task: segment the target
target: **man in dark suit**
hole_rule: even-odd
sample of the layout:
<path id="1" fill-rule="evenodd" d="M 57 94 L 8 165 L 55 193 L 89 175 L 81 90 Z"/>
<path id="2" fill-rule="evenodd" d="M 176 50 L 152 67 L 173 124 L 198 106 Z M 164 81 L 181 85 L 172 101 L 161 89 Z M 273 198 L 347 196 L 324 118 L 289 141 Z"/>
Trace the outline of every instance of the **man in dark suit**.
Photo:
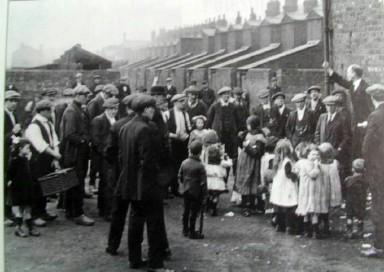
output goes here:
<path id="1" fill-rule="evenodd" d="M 170 99 L 174 106 L 169 113 L 169 119 L 167 123 L 168 128 L 171 147 L 174 170 L 175 171 L 173 180 L 171 186 L 172 193 L 175 195 L 179 195 L 178 190 L 177 176 L 177 172 L 181 165 L 182 161 L 188 157 L 188 146 L 189 134 L 191 130 L 191 125 L 189 116 L 185 109 L 186 99 L 185 94 L 177 94 Z"/>
<path id="2" fill-rule="evenodd" d="M 317 124 L 314 141 L 316 144 L 320 144 L 326 142 L 330 143 L 335 150 L 337 155 L 336 158 L 340 163 L 342 168 L 351 168 L 349 156 L 349 148 L 351 144 L 351 131 L 348 129 L 349 127 L 339 112 L 337 112 L 337 103 L 339 102 L 339 98 L 336 96 L 328 96 L 322 101 L 326 106 L 327 113 L 321 114 Z M 342 180 L 346 177 L 341 177 Z"/>
<path id="3" fill-rule="evenodd" d="M 316 85 L 315 85 L 313 86 L 312 86 L 307 89 L 307 93 L 310 99 L 307 99 L 307 108 L 311 110 L 314 114 L 314 121 L 316 125 L 318 120 L 320 116 L 320 115 L 326 112 L 326 109 L 324 104 L 321 99 L 321 87 Z"/>
<path id="4" fill-rule="evenodd" d="M 286 127 L 286 131 L 287 137 L 291 142 L 295 148 L 299 143 L 306 141 L 307 142 L 312 142 L 317 123 L 315 123 L 314 116 L 312 111 L 306 107 L 306 93 L 299 93 L 293 96 L 292 101 L 296 106 L 296 110 L 291 112 L 290 113 L 287 122 Z"/>
<path id="5" fill-rule="evenodd" d="M 88 103 L 87 108 L 88 117 L 91 122 L 96 116 L 97 116 L 103 113 L 104 109 L 103 105 L 106 99 L 113 97 L 117 97 L 118 93 L 118 89 L 112 84 L 107 84 L 103 86 L 103 90 L 95 97 Z M 89 193 L 96 192 L 95 188 L 96 182 L 96 177 L 98 172 L 101 166 L 101 162 L 102 158 L 92 145 L 91 150 L 90 158 L 91 162 L 90 167 L 90 178 L 89 183 L 91 188 Z"/>
<path id="6" fill-rule="evenodd" d="M 269 91 L 269 95 L 271 102 L 273 102 L 273 98 L 275 94 L 280 93 L 282 92 L 281 88 L 278 86 L 278 82 L 276 74 L 274 73 L 271 78 L 270 80 L 270 84 L 267 88 Z"/>
<path id="7" fill-rule="evenodd" d="M 166 100 L 167 98 L 169 108 L 173 107 L 172 106 L 171 100 L 174 95 L 177 94 L 177 90 L 175 86 L 171 83 L 173 83 L 173 81 L 171 77 L 168 77 L 166 80 L 166 87 L 165 85 L 166 93 Z"/>
<path id="8" fill-rule="evenodd" d="M 77 175 L 79 184 L 66 191 L 66 214 L 67 218 L 73 218 L 75 223 L 79 225 L 90 226 L 94 224 L 94 220 L 91 219 L 84 215 L 83 209 L 84 187 L 84 181 L 87 173 L 88 165 L 88 159 L 90 138 L 89 131 L 89 121 L 82 107 L 86 103 L 89 90 L 86 86 L 82 85 L 74 88 L 74 101 L 68 106 L 64 112 L 62 120 L 62 136 L 63 154 L 62 162 L 64 167 L 74 167 Z"/>
<path id="9" fill-rule="evenodd" d="M 193 118 L 194 117 L 200 115 L 206 116 L 207 114 L 208 109 L 204 102 L 202 102 L 199 98 L 199 94 L 200 92 L 198 88 L 192 86 L 184 90 L 185 95 L 186 93 L 187 99 L 186 106 L 186 110 L 188 113 L 190 120 L 191 123 Z"/>
<path id="10" fill-rule="evenodd" d="M 260 100 L 262 102 L 255 107 L 251 109 L 251 113 L 254 115 L 258 116 L 260 121 L 260 126 L 263 128 L 268 127 L 270 122 L 270 114 L 271 108 L 269 96 L 269 92 L 268 90 L 265 90 L 261 91 L 258 97 Z"/>
<path id="11" fill-rule="evenodd" d="M 355 64 L 350 65 L 347 69 L 347 79 L 345 79 L 340 75 L 330 68 L 328 63 L 326 61 L 323 65 L 327 70 L 331 80 L 335 82 L 348 90 L 352 101 L 352 111 L 353 149 L 353 157 L 356 158 L 361 156 L 361 146 L 364 136 L 365 131 L 366 123 L 368 116 L 373 109 L 372 102 L 364 90 L 369 86 L 367 82 L 362 78 L 363 74 L 363 69 L 359 65 Z"/>
<path id="12" fill-rule="evenodd" d="M 118 106 L 119 102 L 117 98 L 112 97 L 105 100 L 103 106 L 106 110 L 100 115 L 95 117 L 91 122 L 91 141 L 94 152 L 101 158 L 99 171 L 100 175 L 99 186 L 98 203 L 99 215 L 105 219 L 105 220 L 110 221 L 111 214 L 112 192 L 113 192 L 112 185 L 110 179 L 111 175 L 109 174 L 112 167 L 105 158 L 104 151 L 107 145 L 107 139 L 110 132 L 111 126 L 116 122 L 115 118 L 118 110 Z"/>
<path id="13" fill-rule="evenodd" d="M 148 266 L 150 271 L 157 271 L 165 266 L 163 263 L 164 258 L 162 250 L 162 230 L 159 226 L 162 221 L 162 204 L 161 189 L 156 179 L 158 169 L 155 146 L 152 135 L 153 132 L 149 122 L 154 117 L 156 100 L 148 95 L 138 95 L 132 102 L 132 108 L 136 112 L 136 116 L 128 123 L 123 127 L 120 133 L 120 141 L 122 165 L 123 166 L 116 190 L 116 193 L 124 199 L 131 201 L 131 208 L 129 224 L 128 237 L 129 259 L 131 268 L 139 268 L 143 266 L 141 247 L 143 240 L 143 233 L 144 223 L 147 227 L 149 249 L 148 252 Z"/>
<path id="14" fill-rule="evenodd" d="M 280 139 L 287 137 L 286 132 L 286 125 L 288 118 L 289 115 L 291 111 L 285 104 L 285 94 L 281 92 L 277 92 L 272 98 L 272 102 L 273 106 L 271 107 L 270 120 L 270 126 L 271 134 L 276 137 Z"/>
<path id="15" fill-rule="evenodd" d="M 12 225 L 12 217 L 11 205 L 9 204 L 8 193 L 7 194 L 8 182 L 7 173 L 9 161 L 10 151 L 12 140 L 16 137 L 20 137 L 22 132 L 22 128 L 18 121 L 17 115 L 15 113 L 18 104 L 21 97 L 19 93 L 13 90 L 9 90 L 5 92 L 4 115 L 4 201 L 5 209 L 4 213 L 6 225 Z"/>
<path id="16" fill-rule="evenodd" d="M 200 92 L 199 97 L 207 106 L 208 108 L 215 102 L 216 98 L 215 92 L 213 89 L 209 88 L 207 80 L 202 82 L 202 87 Z"/>
<path id="17" fill-rule="evenodd" d="M 73 97 L 73 93 L 74 95 L 73 89 L 68 88 L 62 91 L 62 99 L 60 99 L 60 102 L 55 105 L 54 109 L 55 121 L 54 126 L 55 124 L 55 130 L 60 140 L 61 138 L 60 131 L 61 131 L 60 127 L 63 114 L 65 110 L 70 103 L 72 103 Z"/>
<path id="18" fill-rule="evenodd" d="M 364 256 L 372 257 L 383 256 L 384 244 L 384 166 L 383 168 L 384 155 L 384 85 L 380 84 L 374 84 L 366 89 L 367 94 L 371 96 L 375 110 L 369 115 L 367 129 L 363 143 L 363 157 L 365 160 L 366 176 L 372 195 L 372 199 L 371 218 L 373 222 L 375 231 L 375 236 L 374 247 L 371 248 L 362 252 Z"/>
<path id="19" fill-rule="evenodd" d="M 235 87 L 233 90 L 234 99 L 233 103 L 235 107 L 235 109 L 239 118 L 239 130 L 242 131 L 246 129 L 246 121 L 249 115 L 248 105 L 247 104 L 243 97 L 244 91 L 239 87 Z"/>

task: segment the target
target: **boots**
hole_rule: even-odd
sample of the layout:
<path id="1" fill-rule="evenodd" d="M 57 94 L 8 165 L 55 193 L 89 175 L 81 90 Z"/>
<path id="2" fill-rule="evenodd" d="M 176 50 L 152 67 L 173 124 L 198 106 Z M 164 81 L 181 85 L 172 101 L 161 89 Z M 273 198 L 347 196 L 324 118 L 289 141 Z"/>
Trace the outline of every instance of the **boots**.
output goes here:
<path id="1" fill-rule="evenodd" d="M 23 229 L 22 226 L 23 219 L 19 217 L 15 217 L 14 220 L 14 221 L 16 224 L 15 232 L 14 232 L 16 236 L 24 238 L 29 236 L 28 235 Z"/>
<path id="2" fill-rule="evenodd" d="M 304 232 L 306 237 L 308 238 L 312 238 L 313 236 L 313 231 L 312 224 L 309 222 L 305 222 L 304 225 Z"/>
<path id="3" fill-rule="evenodd" d="M 356 238 L 362 238 L 363 236 L 363 231 L 364 225 L 363 221 L 359 221 L 357 224 L 357 230 L 354 234 L 353 232 L 353 237 Z"/>
<path id="4" fill-rule="evenodd" d="M 323 216 L 323 233 L 325 237 L 329 237 L 331 235 L 329 221 L 329 216 L 330 215 L 326 214 L 324 215 Z"/>
<path id="5" fill-rule="evenodd" d="M 351 222 L 352 223 L 347 223 L 346 228 L 346 232 L 344 236 L 347 239 L 352 239 L 353 237 L 353 223 Z"/>
<path id="6" fill-rule="evenodd" d="M 316 239 L 321 239 L 323 238 L 319 228 L 319 224 L 317 222 L 316 224 L 312 224 L 313 232 L 314 235 L 312 236 Z"/>
<path id="7" fill-rule="evenodd" d="M 32 236 L 36 237 L 40 236 L 40 232 L 35 229 L 33 224 L 32 219 L 29 219 L 25 220 L 25 223 L 28 229 L 29 235 Z"/>

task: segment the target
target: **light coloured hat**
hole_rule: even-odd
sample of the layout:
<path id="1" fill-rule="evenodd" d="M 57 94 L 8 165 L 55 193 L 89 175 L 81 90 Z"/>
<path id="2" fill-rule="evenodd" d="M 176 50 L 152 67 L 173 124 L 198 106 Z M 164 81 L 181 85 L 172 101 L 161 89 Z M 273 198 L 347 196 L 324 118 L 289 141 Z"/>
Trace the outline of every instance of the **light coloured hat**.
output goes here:
<path id="1" fill-rule="evenodd" d="M 8 90 L 10 91 L 6 91 L 5 94 L 5 100 L 18 99 L 22 98 L 21 97 L 20 93 L 17 92 L 12 90 Z"/>
<path id="2" fill-rule="evenodd" d="M 323 103 L 326 105 L 334 105 L 338 103 L 339 101 L 339 97 L 338 97 L 334 95 L 329 95 L 331 96 L 328 96 L 323 99 Z"/>
<path id="3" fill-rule="evenodd" d="M 306 94 L 302 93 L 299 93 L 295 94 L 291 100 L 293 103 L 297 103 L 305 101 L 306 97 L 307 97 Z"/>
<path id="4" fill-rule="evenodd" d="M 186 95 L 183 93 L 178 94 L 174 95 L 171 99 L 171 102 L 176 102 L 186 98 Z"/>
<path id="5" fill-rule="evenodd" d="M 219 95 L 221 95 L 225 93 L 229 93 L 233 90 L 228 86 L 225 86 L 220 89 L 219 90 L 217 93 Z"/>
<path id="6" fill-rule="evenodd" d="M 51 101 L 47 100 L 42 100 L 36 103 L 36 107 L 35 108 L 37 112 L 39 112 L 43 110 L 51 110 L 53 106 L 53 103 Z"/>
<path id="7" fill-rule="evenodd" d="M 312 85 L 314 86 L 310 86 L 307 90 L 306 92 L 309 94 L 312 90 L 317 90 L 319 93 L 321 91 L 321 87 L 317 85 Z"/>
<path id="8" fill-rule="evenodd" d="M 75 86 L 74 91 L 73 89 L 75 95 L 86 95 L 90 93 L 90 91 L 88 87 L 84 85 L 80 85 L 76 87 Z"/>
<path id="9" fill-rule="evenodd" d="M 384 100 L 384 85 L 382 84 L 373 84 L 366 89 L 366 93 L 376 99 L 381 100 L 379 101 Z"/>

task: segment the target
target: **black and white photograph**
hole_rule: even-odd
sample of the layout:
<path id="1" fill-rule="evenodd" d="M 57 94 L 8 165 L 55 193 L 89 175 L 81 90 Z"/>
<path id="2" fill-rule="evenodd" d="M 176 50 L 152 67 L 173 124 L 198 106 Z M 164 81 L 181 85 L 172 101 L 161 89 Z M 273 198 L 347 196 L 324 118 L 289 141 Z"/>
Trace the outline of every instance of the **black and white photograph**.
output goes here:
<path id="1" fill-rule="evenodd" d="M 329 272 L 384 272 L 384 0 L 5 0 L 1 2 L 0 39 L 0 97 L 3 101 L 3 112 L 0 116 L 1 127 L 0 170 L 1 185 L 0 272 L 115 272 L 136 271 L 159 272 Z"/>

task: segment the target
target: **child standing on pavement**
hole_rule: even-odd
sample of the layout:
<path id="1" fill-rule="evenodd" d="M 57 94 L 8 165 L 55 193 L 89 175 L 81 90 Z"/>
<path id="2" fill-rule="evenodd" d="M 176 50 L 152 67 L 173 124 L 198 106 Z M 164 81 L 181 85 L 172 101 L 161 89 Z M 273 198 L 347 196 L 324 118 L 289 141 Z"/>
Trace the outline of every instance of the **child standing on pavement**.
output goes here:
<path id="1" fill-rule="evenodd" d="M 271 191 L 270 202 L 275 205 L 276 220 L 278 232 L 285 232 L 287 227 L 288 227 L 290 234 L 294 234 L 295 224 L 295 217 L 294 212 L 298 203 L 298 193 L 297 176 L 293 173 L 294 155 L 293 147 L 289 140 L 285 139 L 281 139 L 277 144 L 275 151 L 274 167 L 276 170 L 276 174 L 273 180 Z"/>
<path id="2" fill-rule="evenodd" d="M 207 179 L 205 168 L 199 157 L 201 155 L 202 147 L 202 143 L 199 141 L 193 141 L 189 146 L 189 158 L 183 161 L 179 170 L 178 178 L 180 186 L 181 192 L 184 198 L 184 210 L 182 222 L 183 224 L 183 235 L 192 239 L 202 239 L 204 238 L 203 234 L 195 231 L 195 226 L 196 220 L 206 193 Z"/>
<path id="3" fill-rule="evenodd" d="M 207 131 L 205 128 L 206 117 L 202 115 L 199 115 L 194 117 L 193 116 L 192 120 L 194 127 L 194 128 L 190 134 L 189 141 L 189 146 L 193 141 L 198 140 L 202 142 L 204 136 Z"/>
<path id="4" fill-rule="evenodd" d="M 366 204 L 367 188 L 367 184 L 364 177 L 364 160 L 360 158 L 353 160 L 352 167 L 352 175 L 345 179 L 346 193 L 346 208 L 347 214 L 346 237 L 349 238 L 357 238 L 362 236 L 363 232 L 364 223 L 363 223 L 365 212 Z M 357 221 L 357 230 L 355 233 L 353 230 L 353 221 L 355 218 Z"/>
<path id="5" fill-rule="evenodd" d="M 12 211 L 15 217 L 16 226 L 15 235 L 21 237 L 34 236 L 38 236 L 41 234 L 36 230 L 35 230 L 32 222 L 31 209 L 33 198 L 32 192 L 33 184 L 33 180 L 30 166 L 30 162 L 32 154 L 30 148 L 30 144 L 28 140 L 22 138 L 15 140 L 12 146 L 12 150 L 11 159 L 9 167 L 9 182 L 8 186 L 10 187 L 12 203 Z M 25 232 L 22 227 L 23 223 L 23 219 L 28 229 L 28 233 Z"/>

